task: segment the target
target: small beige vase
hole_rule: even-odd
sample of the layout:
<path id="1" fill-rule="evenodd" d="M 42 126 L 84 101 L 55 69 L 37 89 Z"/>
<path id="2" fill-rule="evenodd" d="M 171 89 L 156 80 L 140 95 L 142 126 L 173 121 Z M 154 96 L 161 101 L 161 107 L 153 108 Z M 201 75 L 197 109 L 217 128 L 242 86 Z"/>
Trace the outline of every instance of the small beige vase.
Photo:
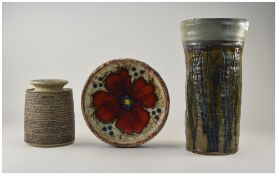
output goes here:
<path id="1" fill-rule="evenodd" d="M 68 82 L 67 80 L 53 79 L 45 79 L 41 80 L 34 80 L 30 83 L 36 88 L 28 89 L 26 90 L 25 103 L 24 125 L 25 135 L 24 139 L 26 143 L 32 146 L 45 147 L 50 147 L 61 146 L 69 144 L 73 142 L 75 138 L 74 113 L 73 97 L 72 93 L 72 89 L 68 88 L 63 88 Z"/>

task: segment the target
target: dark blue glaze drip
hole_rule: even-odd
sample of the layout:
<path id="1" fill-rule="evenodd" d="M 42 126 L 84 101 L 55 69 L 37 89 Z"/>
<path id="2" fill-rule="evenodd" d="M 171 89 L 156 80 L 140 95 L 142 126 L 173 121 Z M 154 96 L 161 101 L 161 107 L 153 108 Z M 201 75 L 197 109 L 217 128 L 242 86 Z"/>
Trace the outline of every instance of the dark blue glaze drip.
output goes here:
<path id="1" fill-rule="evenodd" d="M 211 126 L 209 126 L 209 121 L 207 97 L 207 92 L 205 86 L 205 80 L 204 71 L 204 60 L 201 54 L 201 50 L 200 49 L 197 53 L 198 55 L 193 63 L 193 66 L 192 75 L 197 77 L 193 84 L 194 89 L 198 89 L 199 91 L 199 99 L 198 99 L 201 117 L 202 118 L 203 128 L 204 133 L 207 135 L 208 145 L 207 144 L 208 148 L 207 147 L 208 152 L 217 152 L 218 150 L 218 142 L 219 144 L 218 135 L 218 125 L 216 113 L 216 94 L 216 88 L 218 85 L 218 81 L 217 72 L 215 72 L 211 79 L 212 79 L 212 87 L 214 87 L 215 88 L 211 90 L 211 95 L 212 101 L 211 105 L 212 111 L 211 119 L 210 120 Z M 195 124 L 192 131 L 193 147 L 193 151 L 195 148 L 196 135 L 198 123 L 198 116 L 196 112 L 195 115 L 195 119 L 194 124 Z M 193 95 L 196 99 L 195 90 L 193 90 Z M 195 86 L 198 85 L 198 88 Z"/>
<path id="2" fill-rule="evenodd" d="M 232 59 L 232 55 L 228 55 L 228 53 L 223 48 L 223 59 L 224 63 L 222 67 L 221 74 L 221 85 L 224 95 L 223 100 L 224 98 L 224 103 L 223 107 L 224 113 L 224 145 L 223 152 L 227 152 L 229 147 L 231 146 L 232 136 L 232 119 L 233 121 L 232 106 L 233 106 L 231 98 L 232 96 L 232 90 L 231 88 L 227 88 L 226 82 L 230 75 L 227 74 L 228 68 L 230 66 L 231 66 L 234 59 Z M 228 87 L 232 86 L 232 84 L 230 81 Z"/>
<path id="3" fill-rule="evenodd" d="M 215 50 L 213 46 L 207 45 L 199 47 L 193 45 L 190 53 L 189 58 L 192 58 L 192 62 L 187 61 L 188 66 L 189 78 L 187 88 L 187 101 L 190 105 L 187 104 L 187 117 L 191 135 L 190 141 L 188 147 L 190 149 L 194 152 L 202 151 L 204 145 L 198 141 L 199 128 L 202 127 L 204 136 L 207 136 L 207 149 L 203 151 L 208 152 L 219 152 L 230 153 L 236 151 L 237 147 L 237 132 L 240 113 L 240 98 L 241 80 L 240 63 L 241 65 L 240 55 L 241 47 L 234 48 L 227 46 L 221 46 L 222 52 L 219 50 Z M 208 53 L 211 48 L 212 53 Z M 220 49 L 219 45 L 216 49 Z M 223 145 L 219 145 L 219 141 Z M 202 125 L 200 127 L 199 121 Z"/>
<path id="4" fill-rule="evenodd" d="M 219 84 L 218 77 L 218 69 L 216 69 L 214 73 L 211 77 L 211 83 L 212 83 L 210 92 L 211 98 L 211 103 L 210 101 L 211 109 L 211 126 L 208 137 L 208 142 L 211 142 L 210 146 L 208 143 L 208 152 L 217 152 L 218 150 L 218 141 L 219 143 L 218 134 L 219 130 L 218 126 L 216 110 L 217 102 L 216 96 L 217 92 L 218 82 Z"/>
<path id="5" fill-rule="evenodd" d="M 193 118 L 194 122 L 193 121 L 194 126 L 192 128 L 192 134 L 193 150 L 195 150 L 196 144 L 195 145 L 197 136 L 198 119 L 198 114 L 197 110 L 192 111 L 194 112 L 194 116 L 195 116 L 197 117 Z M 196 74 L 197 76 L 197 71 L 194 69 L 196 69 L 195 67 L 199 64 L 198 61 L 194 61 L 193 59 L 192 74 L 192 76 Z M 197 98 L 196 96 L 196 92 L 195 92 L 197 88 L 196 85 L 196 84 L 193 80 L 193 85 L 192 92 L 193 98 L 191 99 L 195 99 Z M 193 104 L 195 103 L 193 102 L 192 102 Z"/>

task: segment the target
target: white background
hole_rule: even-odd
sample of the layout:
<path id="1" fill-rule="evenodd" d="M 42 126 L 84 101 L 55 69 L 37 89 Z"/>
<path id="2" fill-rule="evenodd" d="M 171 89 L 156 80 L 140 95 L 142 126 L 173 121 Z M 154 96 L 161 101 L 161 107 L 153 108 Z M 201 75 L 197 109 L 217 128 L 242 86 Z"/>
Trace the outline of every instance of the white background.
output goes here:
<path id="1" fill-rule="evenodd" d="M 3 131 L 3 172 L 9 172 L 274 172 L 274 25 L 274 3 L 3 3 Z M 179 25 L 182 20 L 196 17 L 230 17 L 245 18 L 251 21 L 243 55 L 243 85 L 240 148 L 239 153 L 229 156 L 207 156 L 190 153 L 185 148 L 185 129 L 184 125 L 185 101 L 185 64 Z M 121 57 L 131 57 L 146 62 L 160 73 L 167 85 L 170 95 L 171 104 L 168 120 L 164 127 L 156 137 L 139 148 L 123 149 L 115 148 L 100 141 L 88 129 L 82 116 L 80 104 L 80 97 L 83 86 L 90 73 L 101 64 L 111 59 Z M 37 148 L 29 146 L 23 141 L 24 101 L 25 89 L 31 87 L 28 81 L 39 78 L 60 78 L 69 80 L 67 87 L 73 88 L 75 106 L 76 130 L 76 139 L 74 144 L 67 146 L 55 148 Z"/>

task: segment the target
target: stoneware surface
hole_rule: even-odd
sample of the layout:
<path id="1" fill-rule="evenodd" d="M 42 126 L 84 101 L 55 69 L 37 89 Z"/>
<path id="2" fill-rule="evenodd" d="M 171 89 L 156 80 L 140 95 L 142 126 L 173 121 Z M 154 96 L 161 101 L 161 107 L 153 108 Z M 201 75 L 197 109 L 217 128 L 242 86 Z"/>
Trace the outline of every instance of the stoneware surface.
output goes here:
<path id="1" fill-rule="evenodd" d="M 62 91 L 64 86 L 67 84 L 68 84 L 68 82 L 67 80 L 57 79 L 36 79 L 38 80 L 33 80 L 29 83 L 31 84 L 35 87 L 34 91 L 40 92 L 39 91 L 45 92 L 45 91 L 49 92 L 58 91 Z"/>
<path id="2" fill-rule="evenodd" d="M 243 43 L 218 42 L 216 43 L 203 43 L 196 45 L 186 45 L 185 47 L 187 72 L 186 95 L 187 102 L 186 105 L 186 141 L 187 149 L 195 153 L 216 155 L 231 154 L 238 151 L 239 142 L 240 124 L 241 102 L 242 72 L 242 59 Z"/>
<path id="3" fill-rule="evenodd" d="M 275 31 L 275 7 L 274 2 L 228 2 L 223 3 L 217 2 L 127 3 L 41 3 L 3 2 L 2 35 L 3 63 L 2 70 L 2 171 L 6 173 L 142 173 L 269 173 L 275 172 L 275 117 L 274 103 Z M 181 21 L 201 17 L 214 18 L 223 17 L 244 18 L 250 20 L 250 26 L 243 52 L 241 121 L 239 149 L 238 153 L 226 156 L 206 156 L 192 153 L 186 150 L 185 119 L 185 92 L 186 75 L 184 51 L 182 47 L 180 27 Z M 170 111 L 165 125 L 155 138 L 134 149 L 115 149 L 112 145 L 104 143 L 93 134 L 87 126 L 83 117 L 80 103 L 83 86 L 91 73 L 100 65 L 113 58 L 134 57 L 148 64 L 158 72 L 166 84 L 170 95 Z M 69 84 L 65 86 L 73 89 L 76 134 L 75 143 L 67 146 L 45 149 L 29 146 L 23 141 L 24 121 L 24 104 L 25 88 L 30 80 L 38 78 L 60 78 L 68 78 Z"/>
<path id="4" fill-rule="evenodd" d="M 161 129 L 165 123 L 169 112 L 169 98 L 167 89 L 165 84 L 157 72 L 148 65 L 142 62 L 132 59 L 117 59 L 105 63 L 96 69 L 89 77 L 84 87 L 82 95 L 82 109 L 84 117 L 88 126 L 95 135 L 105 142 L 120 147 L 133 147 L 144 143 L 154 137 Z"/>
<path id="5" fill-rule="evenodd" d="M 186 60 L 186 135 L 187 141 L 186 145 L 187 149 L 193 152 L 203 154 L 221 155 L 226 154 L 232 154 L 238 151 L 240 124 L 241 102 L 242 76 L 242 53 L 246 34 L 250 23 L 246 19 L 232 18 L 199 18 L 197 19 L 186 20 L 181 23 L 181 29 L 183 44 L 185 50 Z"/>
<path id="6" fill-rule="evenodd" d="M 73 142 L 75 138 L 75 130 L 74 111 L 72 89 L 62 87 L 69 82 L 67 80 L 53 79 L 42 79 L 40 80 L 34 80 L 29 83 L 35 86 L 34 88 L 26 90 L 25 102 L 24 121 L 24 129 L 25 133 L 24 138 L 25 142 L 32 146 L 43 147 L 53 147 L 67 145 Z"/>

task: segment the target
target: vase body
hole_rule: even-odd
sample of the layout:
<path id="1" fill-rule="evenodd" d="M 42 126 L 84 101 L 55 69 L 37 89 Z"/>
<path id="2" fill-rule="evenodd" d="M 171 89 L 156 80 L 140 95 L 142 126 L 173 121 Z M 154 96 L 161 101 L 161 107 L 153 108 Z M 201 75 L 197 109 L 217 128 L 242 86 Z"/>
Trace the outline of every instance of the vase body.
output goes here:
<path id="1" fill-rule="evenodd" d="M 183 43 L 186 59 L 186 118 L 185 122 L 186 128 L 186 146 L 189 151 L 202 154 L 213 154 L 217 155 L 234 153 L 238 151 L 240 123 L 241 99 L 242 75 L 242 55 L 244 43 L 244 36 L 248 28 L 248 21 L 241 19 L 195 19 L 184 21 L 181 26 Z"/>
<path id="2" fill-rule="evenodd" d="M 36 88 L 26 89 L 25 104 L 24 126 L 25 134 L 24 140 L 31 146 L 46 147 L 52 147 L 65 145 L 69 144 L 73 142 L 75 138 L 74 113 L 73 102 L 72 90 L 69 88 L 62 88 L 68 81 L 60 80 L 35 80 L 31 82 Z"/>

